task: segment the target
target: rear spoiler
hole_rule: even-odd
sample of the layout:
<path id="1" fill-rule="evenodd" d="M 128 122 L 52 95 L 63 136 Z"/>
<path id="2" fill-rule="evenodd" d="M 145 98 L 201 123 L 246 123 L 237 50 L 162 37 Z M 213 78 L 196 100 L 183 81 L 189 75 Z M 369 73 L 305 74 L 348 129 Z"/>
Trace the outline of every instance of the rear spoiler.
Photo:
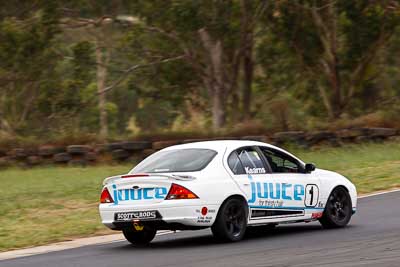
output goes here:
<path id="1" fill-rule="evenodd" d="M 134 179 L 140 177 L 150 177 L 155 178 L 157 177 L 170 179 L 175 180 L 185 181 L 189 181 L 197 179 L 196 177 L 190 175 L 174 174 L 169 175 L 163 174 L 149 174 L 151 173 L 144 175 L 139 175 L 135 174 L 129 175 L 130 174 L 124 175 L 114 176 L 106 178 L 103 182 L 103 186 L 104 186 L 116 180 L 121 179 Z"/>

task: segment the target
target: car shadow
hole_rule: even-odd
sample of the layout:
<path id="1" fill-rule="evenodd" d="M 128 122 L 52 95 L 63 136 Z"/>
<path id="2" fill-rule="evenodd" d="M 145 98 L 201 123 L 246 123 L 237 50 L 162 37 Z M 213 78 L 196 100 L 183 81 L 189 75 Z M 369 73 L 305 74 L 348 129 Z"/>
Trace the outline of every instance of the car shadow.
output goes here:
<path id="1" fill-rule="evenodd" d="M 129 250 L 133 249 L 137 250 L 160 249 L 166 249 L 189 248 L 207 246 L 220 246 L 227 245 L 227 243 L 219 241 L 213 237 L 210 231 L 202 230 L 201 233 L 196 231 L 190 232 L 179 232 L 181 233 L 163 235 L 158 237 L 151 243 L 145 246 L 135 246 L 127 243 L 125 246 L 118 246 L 118 249 Z M 274 229 L 266 229 L 262 227 L 249 227 L 243 240 L 234 244 L 239 244 L 243 245 L 244 243 L 253 242 L 262 239 L 269 239 L 269 241 L 287 236 L 294 236 L 308 234 L 311 232 L 339 231 L 343 229 L 336 229 L 328 230 L 324 229 L 318 224 L 300 224 L 296 225 L 286 225 L 278 226 Z M 355 226 L 347 226 L 345 229 Z"/>

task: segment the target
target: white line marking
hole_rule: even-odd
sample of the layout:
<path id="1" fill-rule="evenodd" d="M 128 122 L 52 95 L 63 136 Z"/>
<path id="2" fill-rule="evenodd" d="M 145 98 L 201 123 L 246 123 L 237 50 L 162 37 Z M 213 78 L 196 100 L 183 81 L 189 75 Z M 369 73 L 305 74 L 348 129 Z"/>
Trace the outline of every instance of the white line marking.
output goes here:
<path id="1" fill-rule="evenodd" d="M 389 193 L 398 192 L 400 191 L 400 189 L 392 189 L 394 190 L 390 190 L 381 192 L 373 193 L 357 197 L 359 198 L 357 199 L 360 199 L 370 197 L 376 196 Z"/>
<path id="2" fill-rule="evenodd" d="M 125 239 L 122 234 L 115 234 L 111 235 L 106 235 L 93 237 L 83 238 L 78 239 L 70 241 L 65 241 L 47 245 L 30 248 L 16 250 L 5 252 L 0 252 L 0 260 L 10 259 L 41 254 L 69 249 L 90 245 L 110 244 L 111 243 L 124 241 Z M 361 199 L 389 193 L 398 192 L 400 191 L 400 188 L 391 190 L 360 196 L 357 199 Z M 173 231 L 159 231 L 156 236 L 159 236 L 174 233 Z"/>

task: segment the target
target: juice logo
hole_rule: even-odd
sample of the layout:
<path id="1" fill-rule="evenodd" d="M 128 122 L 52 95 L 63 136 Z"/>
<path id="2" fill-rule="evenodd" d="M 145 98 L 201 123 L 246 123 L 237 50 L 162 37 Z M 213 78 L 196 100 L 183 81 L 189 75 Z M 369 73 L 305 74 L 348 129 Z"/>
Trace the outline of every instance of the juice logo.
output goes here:
<path id="1" fill-rule="evenodd" d="M 251 197 L 248 201 L 249 204 L 255 203 L 257 198 L 259 199 L 288 200 L 292 200 L 301 201 L 304 199 L 305 193 L 304 185 L 300 184 L 277 183 L 265 182 L 254 182 L 251 175 L 247 175 L 250 181 L 251 187 Z"/>
<path id="2" fill-rule="evenodd" d="M 165 199 L 168 190 L 164 187 L 149 188 L 129 189 L 117 189 L 116 185 L 114 183 L 112 186 L 113 190 L 113 195 L 114 203 L 116 206 L 119 202 L 126 201 L 145 200 L 158 199 Z"/>

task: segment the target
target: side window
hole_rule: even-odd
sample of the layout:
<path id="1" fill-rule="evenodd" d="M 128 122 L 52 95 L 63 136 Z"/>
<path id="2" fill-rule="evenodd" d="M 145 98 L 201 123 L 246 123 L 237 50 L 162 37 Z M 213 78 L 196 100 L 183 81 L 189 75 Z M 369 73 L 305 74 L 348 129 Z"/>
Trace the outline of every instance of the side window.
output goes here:
<path id="1" fill-rule="evenodd" d="M 263 147 L 260 147 L 260 148 L 272 169 L 272 172 L 277 173 L 302 173 L 302 169 L 299 163 L 294 159 L 288 155 Z"/>
<path id="2" fill-rule="evenodd" d="M 239 159 L 238 155 L 236 151 L 233 151 L 228 158 L 228 163 L 229 167 L 234 174 L 238 175 L 242 174 L 246 174 L 246 173 L 242 165 L 242 164 Z"/>
<path id="3" fill-rule="evenodd" d="M 248 174 L 262 174 L 267 172 L 262 160 L 260 156 L 256 150 L 254 148 L 250 147 L 244 147 L 246 148 L 241 148 L 237 150 L 238 157 L 240 160 L 244 169 L 244 172 Z"/>

